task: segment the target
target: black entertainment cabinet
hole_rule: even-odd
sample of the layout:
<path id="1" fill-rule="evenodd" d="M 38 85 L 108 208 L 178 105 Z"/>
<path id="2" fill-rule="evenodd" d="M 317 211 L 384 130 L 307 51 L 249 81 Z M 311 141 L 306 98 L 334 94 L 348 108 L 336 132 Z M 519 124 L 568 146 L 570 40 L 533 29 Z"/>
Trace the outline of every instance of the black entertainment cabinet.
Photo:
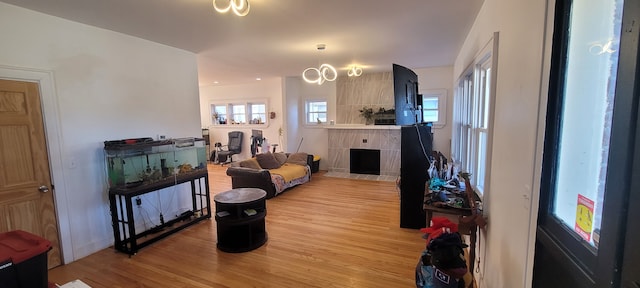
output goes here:
<path id="1" fill-rule="evenodd" d="M 423 207 L 425 187 L 429 180 L 428 171 L 430 164 L 428 156 L 432 154 L 432 144 L 433 138 L 430 126 L 419 124 L 401 127 L 401 143 L 400 196 L 400 227 L 417 229 L 426 227 L 426 216 Z"/>

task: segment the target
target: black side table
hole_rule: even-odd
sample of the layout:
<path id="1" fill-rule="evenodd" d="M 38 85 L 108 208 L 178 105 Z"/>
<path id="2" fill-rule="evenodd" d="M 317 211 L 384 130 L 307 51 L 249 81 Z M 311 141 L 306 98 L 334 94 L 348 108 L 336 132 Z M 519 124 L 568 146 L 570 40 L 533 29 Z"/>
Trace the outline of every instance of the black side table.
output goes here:
<path id="1" fill-rule="evenodd" d="M 267 240 L 267 234 L 265 226 L 266 206 L 266 191 L 256 188 L 238 188 L 220 193 L 214 196 L 216 211 L 215 217 L 217 224 L 217 246 L 221 251 L 234 253 L 251 251 L 263 245 Z"/>

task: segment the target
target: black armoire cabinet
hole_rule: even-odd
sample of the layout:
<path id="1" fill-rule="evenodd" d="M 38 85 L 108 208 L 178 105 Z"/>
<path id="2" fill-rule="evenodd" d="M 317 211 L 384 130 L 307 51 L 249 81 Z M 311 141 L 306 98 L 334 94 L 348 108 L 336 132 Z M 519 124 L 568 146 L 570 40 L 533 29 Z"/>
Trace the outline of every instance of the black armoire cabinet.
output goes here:
<path id="1" fill-rule="evenodd" d="M 400 208 L 400 227 L 417 229 L 426 227 L 426 216 L 423 208 L 425 185 L 429 179 L 428 173 L 429 163 L 428 155 L 431 155 L 433 139 L 430 126 L 419 124 L 401 127 L 401 159 Z"/>

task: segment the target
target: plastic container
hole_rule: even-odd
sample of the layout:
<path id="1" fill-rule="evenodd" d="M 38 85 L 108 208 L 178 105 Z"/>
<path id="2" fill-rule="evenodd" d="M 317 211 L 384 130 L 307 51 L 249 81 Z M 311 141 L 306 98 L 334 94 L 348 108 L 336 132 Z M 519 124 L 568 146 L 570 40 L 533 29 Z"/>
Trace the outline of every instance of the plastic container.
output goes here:
<path id="1" fill-rule="evenodd" d="M 47 252 L 51 249 L 51 245 L 50 241 L 33 234 L 21 230 L 9 231 L 11 232 L 0 233 L 0 287 L 5 288 L 44 288 L 48 287 Z"/>

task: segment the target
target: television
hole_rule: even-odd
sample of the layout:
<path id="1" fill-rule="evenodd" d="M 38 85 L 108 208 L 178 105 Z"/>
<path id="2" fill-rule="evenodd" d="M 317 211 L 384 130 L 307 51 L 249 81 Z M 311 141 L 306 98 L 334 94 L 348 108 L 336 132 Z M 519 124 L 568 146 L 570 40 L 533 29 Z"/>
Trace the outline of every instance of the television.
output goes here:
<path id="1" fill-rule="evenodd" d="M 252 137 L 262 140 L 263 136 L 262 130 L 260 130 L 252 129 Z"/>
<path id="2" fill-rule="evenodd" d="M 395 121 L 396 125 L 413 125 L 422 122 L 422 116 L 420 112 L 418 101 L 418 79 L 417 74 L 410 69 L 397 64 L 393 64 L 394 95 L 395 113 Z"/>
<path id="3" fill-rule="evenodd" d="M 252 129 L 251 138 L 251 146 L 250 144 L 251 154 L 253 158 L 256 154 L 257 154 L 258 150 L 262 145 L 264 140 L 262 130 L 260 130 Z"/>

